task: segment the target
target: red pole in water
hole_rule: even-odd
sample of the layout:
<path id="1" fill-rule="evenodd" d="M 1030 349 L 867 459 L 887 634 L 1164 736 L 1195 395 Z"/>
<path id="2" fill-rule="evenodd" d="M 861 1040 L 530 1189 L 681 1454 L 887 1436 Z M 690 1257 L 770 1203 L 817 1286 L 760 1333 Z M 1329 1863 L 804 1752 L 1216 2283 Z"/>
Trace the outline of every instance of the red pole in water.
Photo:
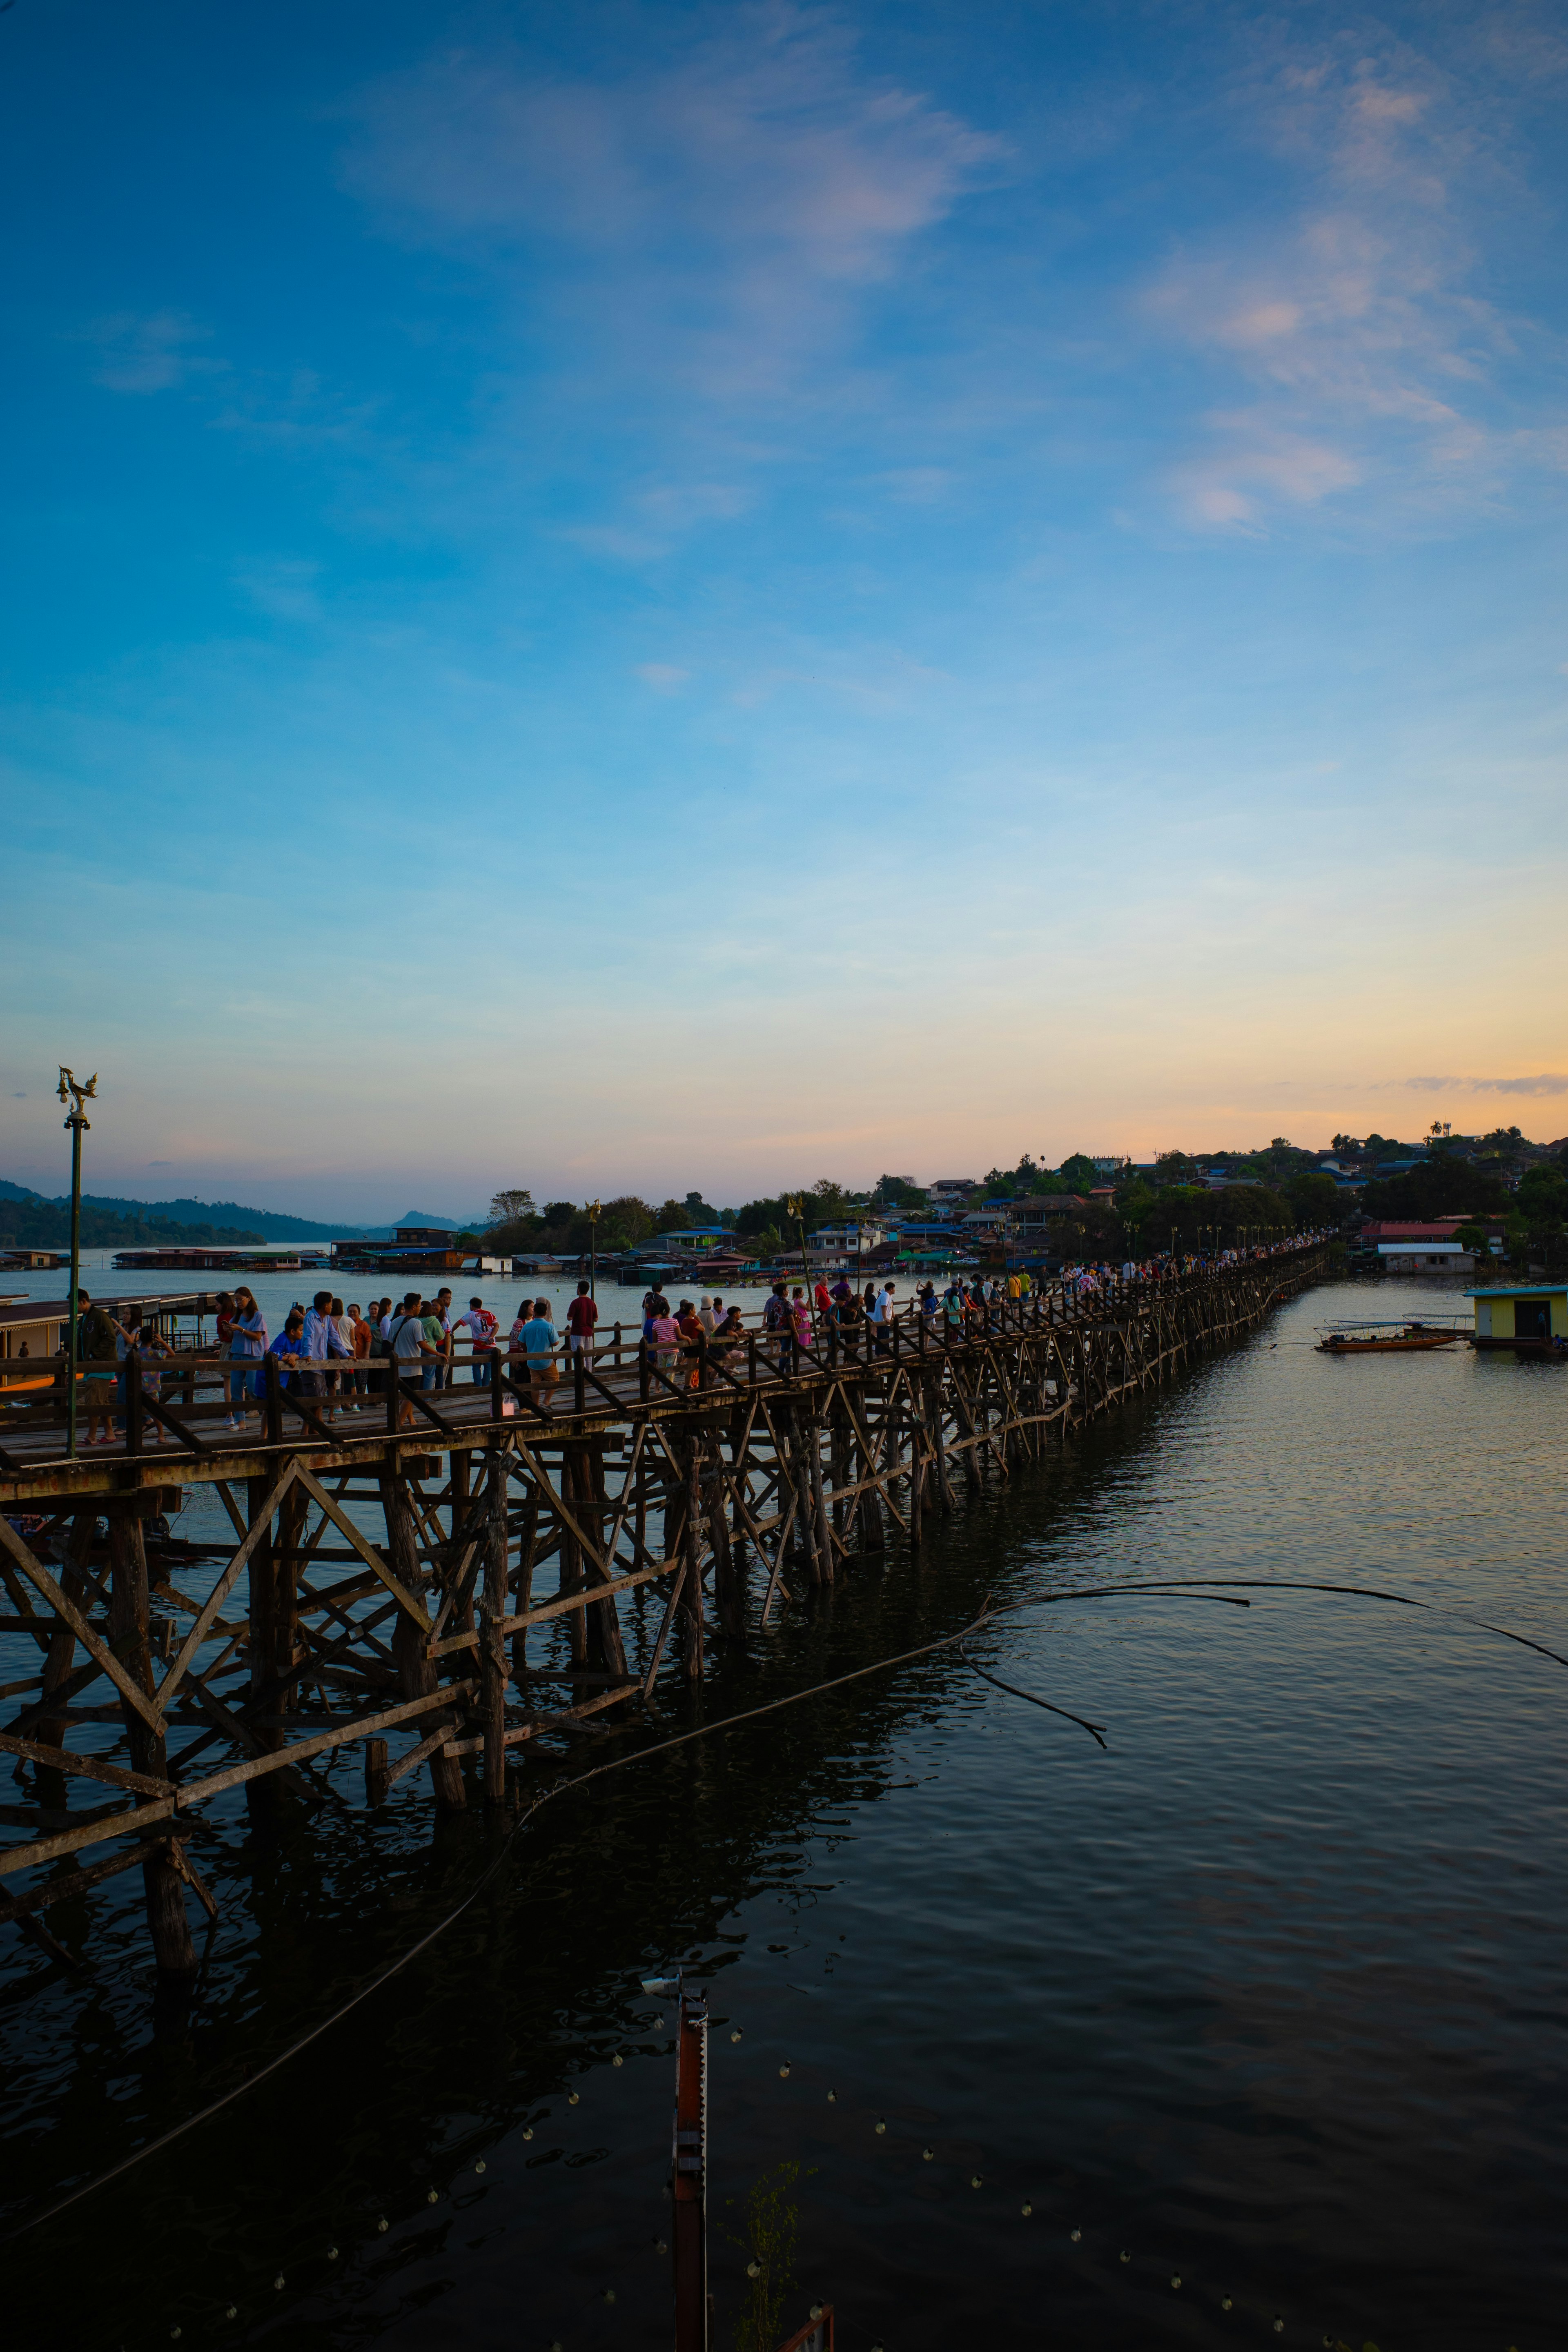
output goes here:
<path id="1" fill-rule="evenodd" d="M 644 1979 L 645 1992 L 677 1994 L 677 2094 L 673 2134 L 671 2185 L 675 2352 L 710 2352 L 710 2323 L 706 2257 L 706 2194 L 708 2012 L 704 1997 L 688 1991 L 681 1978 Z"/>
<path id="2" fill-rule="evenodd" d="M 645 1994 L 677 1999 L 677 2095 L 673 2133 L 671 2185 L 675 2352 L 711 2352 L 711 2310 L 707 2286 L 706 2245 L 708 2012 L 704 1997 L 687 1993 L 682 1977 L 642 1979 Z M 780 2347 L 780 2352 L 834 2352 L 834 2313 L 832 2305 L 813 2305 L 810 2320 Z"/>

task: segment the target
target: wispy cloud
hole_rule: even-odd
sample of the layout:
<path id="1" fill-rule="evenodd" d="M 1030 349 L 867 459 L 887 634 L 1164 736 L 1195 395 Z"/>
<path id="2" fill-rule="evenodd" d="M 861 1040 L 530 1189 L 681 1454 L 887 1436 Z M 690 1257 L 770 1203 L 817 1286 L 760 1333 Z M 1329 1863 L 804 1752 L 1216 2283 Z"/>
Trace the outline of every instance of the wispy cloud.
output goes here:
<path id="1" fill-rule="evenodd" d="M 312 622 L 321 619 L 322 608 L 316 586 L 321 568 L 314 561 L 271 559 L 240 566 L 235 574 L 236 582 L 258 609 L 273 618 L 297 622 Z"/>
<path id="2" fill-rule="evenodd" d="M 1198 525 L 1254 530 L 1270 506 L 1282 502 L 1306 507 L 1352 486 L 1361 477 L 1360 464 L 1339 447 L 1280 427 L 1263 409 L 1215 415 L 1205 420 L 1214 436 L 1214 446 L 1205 453 L 1184 459 L 1171 469 L 1168 481 L 1186 515 Z"/>
<path id="3" fill-rule="evenodd" d="M 675 693 L 689 680 L 690 672 L 684 668 L 662 663 L 647 663 L 637 666 L 635 674 L 656 693 L 668 696 Z"/>
<path id="4" fill-rule="evenodd" d="M 1489 1092 L 1505 1095 L 1544 1097 L 1568 1094 L 1568 1074 L 1548 1072 L 1521 1076 L 1414 1076 L 1402 1082 L 1408 1087 L 1424 1092 Z"/>
<path id="5" fill-rule="evenodd" d="M 1258 55 L 1232 81 L 1222 100 L 1232 129 L 1263 149 L 1291 191 L 1282 205 L 1261 205 L 1225 232 L 1179 250 L 1143 297 L 1149 317 L 1208 355 L 1215 370 L 1248 390 L 1244 428 L 1220 448 L 1173 467 L 1169 484 L 1190 520 L 1217 527 L 1253 528 L 1284 504 L 1315 502 L 1358 486 L 1384 504 L 1391 491 L 1430 505 L 1489 493 L 1510 463 L 1542 457 L 1497 417 L 1499 373 L 1516 351 L 1516 324 L 1479 293 L 1482 216 L 1504 194 L 1508 170 L 1489 141 L 1487 110 L 1447 72 L 1383 29 L 1364 26 L 1307 45 L 1260 33 Z M 1258 461 L 1269 449 L 1309 452 L 1307 465 Z"/>
<path id="6" fill-rule="evenodd" d="M 518 53 L 459 50 L 370 88 L 358 102 L 359 136 L 343 166 L 350 184 L 412 234 L 509 259 L 554 247 L 573 254 L 572 285 L 562 299 L 588 310 L 598 330 L 637 348 L 644 365 L 720 399 L 787 388 L 805 361 L 843 332 L 858 295 L 891 275 L 913 238 L 941 221 L 1000 152 L 999 143 L 915 92 L 862 69 L 852 35 L 826 15 L 782 4 L 740 7 L 675 58 L 607 81 L 572 80 L 530 66 Z"/>
<path id="7" fill-rule="evenodd" d="M 221 373 L 226 363 L 199 348 L 211 340 L 212 331 L 180 312 L 166 310 L 150 314 L 121 313 L 100 319 L 83 331 L 83 339 L 99 346 L 100 356 L 94 379 L 106 388 L 124 394 L 147 394 L 176 387 L 192 375 Z"/>

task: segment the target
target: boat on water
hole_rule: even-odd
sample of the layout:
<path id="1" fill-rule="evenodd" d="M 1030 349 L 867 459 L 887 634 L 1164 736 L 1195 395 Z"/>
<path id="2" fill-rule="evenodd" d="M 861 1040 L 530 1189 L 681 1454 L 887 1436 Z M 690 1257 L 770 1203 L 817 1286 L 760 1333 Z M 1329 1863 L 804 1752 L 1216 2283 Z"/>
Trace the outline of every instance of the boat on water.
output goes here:
<path id="1" fill-rule="evenodd" d="M 1429 1319 L 1395 1318 L 1371 1321 L 1346 1322 L 1332 1329 L 1321 1327 L 1317 1351 L 1336 1354 L 1372 1352 L 1432 1350 L 1458 1343 L 1468 1336 L 1468 1326 L 1460 1322 L 1435 1322 Z"/>

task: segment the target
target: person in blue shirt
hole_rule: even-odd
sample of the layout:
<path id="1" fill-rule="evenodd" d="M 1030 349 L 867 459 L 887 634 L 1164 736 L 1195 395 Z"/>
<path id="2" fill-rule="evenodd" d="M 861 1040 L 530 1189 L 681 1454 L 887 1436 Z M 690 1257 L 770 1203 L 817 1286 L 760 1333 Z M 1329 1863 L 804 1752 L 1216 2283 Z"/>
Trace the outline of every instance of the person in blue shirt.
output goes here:
<path id="1" fill-rule="evenodd" d="M 283 1328 L 267 1349 L 267 1353 L 278 1358 L 279 1366 L 279 1387 L 285 1390 L 289 1387 L 291 1375 L 297 1374 L 301 1361 L 305 1359 L 304 1318 L 303 1311 L 296 1307 L 290 1310 Z M 259 1372 L 257 1376 L 257 1393 L 262 1393 L 262 1381 Z"/>
<path id="2" fill-rule="evenodd" d="M 535 1298 L 531 1318 L 524 1325 L 521 1334 L 531 1386 L 548 1394 L 556 1378 L 554 1355 L 560 1345 L 559 1335 L 552 1320 L 549 1300 Z"/>

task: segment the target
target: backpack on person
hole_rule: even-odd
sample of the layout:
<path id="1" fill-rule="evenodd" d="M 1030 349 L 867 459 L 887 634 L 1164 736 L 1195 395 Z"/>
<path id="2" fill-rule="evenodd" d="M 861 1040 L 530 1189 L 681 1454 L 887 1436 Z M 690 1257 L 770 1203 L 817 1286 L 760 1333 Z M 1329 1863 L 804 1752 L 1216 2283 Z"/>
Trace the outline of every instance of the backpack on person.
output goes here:
<path id="1" fill-rule="evenodd" d="M 384 1336 L 378 1336 L 373 1345 L 372 1356 L 382 1360 L 393 1360 L 395 1355 L 395 1341 L 398 1331 L 412 1318 L 405 1312 L 398 1317 L 391 1332 Z"/>

